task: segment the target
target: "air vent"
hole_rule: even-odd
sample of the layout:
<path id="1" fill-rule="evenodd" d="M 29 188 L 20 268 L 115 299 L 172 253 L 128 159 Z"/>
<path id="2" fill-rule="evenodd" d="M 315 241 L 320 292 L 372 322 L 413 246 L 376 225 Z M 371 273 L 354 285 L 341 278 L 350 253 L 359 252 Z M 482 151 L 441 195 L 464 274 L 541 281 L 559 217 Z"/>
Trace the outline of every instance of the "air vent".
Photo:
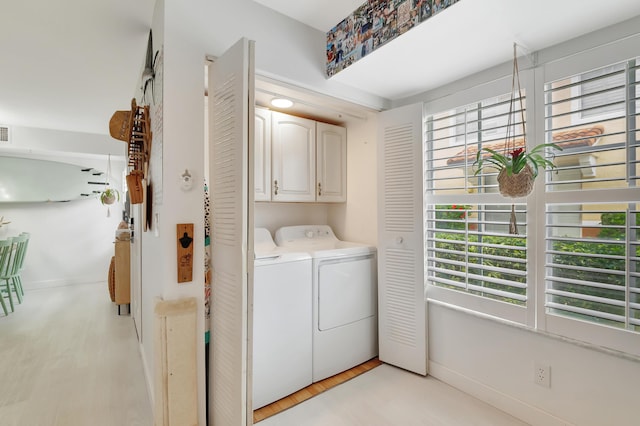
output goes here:
<path id="1" fill-rule="evenodd" d="M 0 144 L 9 144 L 11 143 L 10 138 L 10 129 L 8 126 L 0 125 Z"/>

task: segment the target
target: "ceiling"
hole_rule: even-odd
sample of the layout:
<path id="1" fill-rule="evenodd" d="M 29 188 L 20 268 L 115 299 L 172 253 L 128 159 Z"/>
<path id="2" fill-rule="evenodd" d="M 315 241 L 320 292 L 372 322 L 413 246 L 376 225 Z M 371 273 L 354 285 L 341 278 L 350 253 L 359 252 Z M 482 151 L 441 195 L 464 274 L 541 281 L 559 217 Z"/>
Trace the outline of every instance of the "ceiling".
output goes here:
<path id="1" fill-rule="evenodd" d="M 388 43 L 330 78 L 348 85 L 393 100 L 406 97 L 441 86 L 477 72 L 511 60 L 514 41 L 522 48 L 519 53 L 531 53 L 590 32 L 640 15 L 640 1 L 636 0 L 522 0 L 461 0 Z M 366 1 L 348 0 L 317 0 L 301 2 L 297 0 L 253 0 L 318 29 L 327 32 Z"/>
<path id="2" fill-rule="evenodd" d="M 130 100 L 138 82 L 152 18 L 155 0 L 102 0 L 98 1 L 76 0 L 28 0 L 3 2 L 0 30 L 0 124 L 103 134 L 108 134 L 108 120 L 115 110 L 130 109 L 130 104 L 122 100 Z"/>
<path id="3" fill-rule="evenodd" d="M 104 120 L 116 110 L 129 108 L 121 100 L 130 98 L 139 83 L 142 55 L 145 50 L 155 0 L 107 0 L 89 2 L 85 0 L 30 0 L 17 2 L 3 8 L 3 23 L 0 30 L 0 124 L 103 134 L 109 133 Z M 391 100 L 395 100 L 437 87 L 476 72 L 510 60 L 513 42 L 535 51 L 597 29 L 640 15 L 640 2 L 636 0 L 534 0 L 461 0 L 449 8 L 388 43 L 333 77 L 336 81 Z M 365 1 L 358 0 L 253 0 L 324 32 L 338 23 Z"/>

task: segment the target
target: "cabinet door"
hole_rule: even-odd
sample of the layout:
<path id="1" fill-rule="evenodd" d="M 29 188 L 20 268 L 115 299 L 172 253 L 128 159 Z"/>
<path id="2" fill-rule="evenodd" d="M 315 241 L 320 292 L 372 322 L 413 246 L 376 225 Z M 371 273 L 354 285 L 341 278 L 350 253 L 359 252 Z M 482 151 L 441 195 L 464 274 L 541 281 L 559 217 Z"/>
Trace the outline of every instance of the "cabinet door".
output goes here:
<path id="1" fill-rule="evenodd" d="M 346 194 L 347 148 L 346 132 L 346 128 L 324 123 L 317 123 L 316 135 L 317 139 L 317 171 L 316 200 L 322 202 L 346 202 Z"/>
<path id="2" fill-rule="evenodd" d="M 254 186 L 255 190 L 254 201 L 271 201 L 271 118 L 269 110 L 256 108 L 255 113 L 255 140 L 254 163 Z"/>
<path id="3" fill-rule="evenodd" d="M 316 172 L 315 167 L 316 163 L 315 154 L 315 121 L 272 111 L 272 154 L 271 187 L 272 201 L 281 201 L 302 202 L 315 201 L 315 178 Z"/>

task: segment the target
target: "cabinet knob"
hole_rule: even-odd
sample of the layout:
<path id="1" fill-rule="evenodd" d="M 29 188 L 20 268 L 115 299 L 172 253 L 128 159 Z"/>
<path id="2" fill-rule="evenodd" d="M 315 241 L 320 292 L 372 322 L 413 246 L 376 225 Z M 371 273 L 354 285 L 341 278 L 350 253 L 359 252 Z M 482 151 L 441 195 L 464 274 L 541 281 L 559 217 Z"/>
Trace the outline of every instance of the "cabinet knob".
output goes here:
<path id="1" fill-rule="evenodd" d="M 278 195 L 278 181 L 276 180 L 274 180 L 274 195 Z"/>
<path id="2" fill-rule="evenodd" d="M 318 195 L 321 196 L 322 194 L 322 187 L 320 181 L 318 184 Z"/>

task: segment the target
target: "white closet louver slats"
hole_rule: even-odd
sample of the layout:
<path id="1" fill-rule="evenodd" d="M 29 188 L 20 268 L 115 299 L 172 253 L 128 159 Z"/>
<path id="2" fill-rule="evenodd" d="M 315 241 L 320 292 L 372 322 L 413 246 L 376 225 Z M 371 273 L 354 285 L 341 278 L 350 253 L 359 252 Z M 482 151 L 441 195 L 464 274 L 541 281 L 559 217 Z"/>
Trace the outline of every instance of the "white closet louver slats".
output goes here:
<path id="1" fill-rule="evenodd" d="M 248 297 L 247 250 L 249 234 L 248 217 L 249 184 L 248 179 L 248 151 L 250 134 L 249 116 L 253 121 L 253 105 L 250 101 L 249 90 L 253 76 L 253 43 L 243 38 L 211 65 L 209 76 L 209 104 L 211 132 L 210 150 L 212 218 L 212 308 L 211 341 L 209 423 L 217 425 L 246 425 L 249 421 L 247 369 L 248 361 Z"/>
<path id="2" fill-rule="evenodd" d="M 422 228 L 422 105 L 417 104 L 381 113 L 379 137 L 379 187 L 384 190 L 379 199 L 379 326 L 380 360 L 420 374 L 426 374 L 427 352 L 425 314 L 424 279 L 424 242 Z"/>

